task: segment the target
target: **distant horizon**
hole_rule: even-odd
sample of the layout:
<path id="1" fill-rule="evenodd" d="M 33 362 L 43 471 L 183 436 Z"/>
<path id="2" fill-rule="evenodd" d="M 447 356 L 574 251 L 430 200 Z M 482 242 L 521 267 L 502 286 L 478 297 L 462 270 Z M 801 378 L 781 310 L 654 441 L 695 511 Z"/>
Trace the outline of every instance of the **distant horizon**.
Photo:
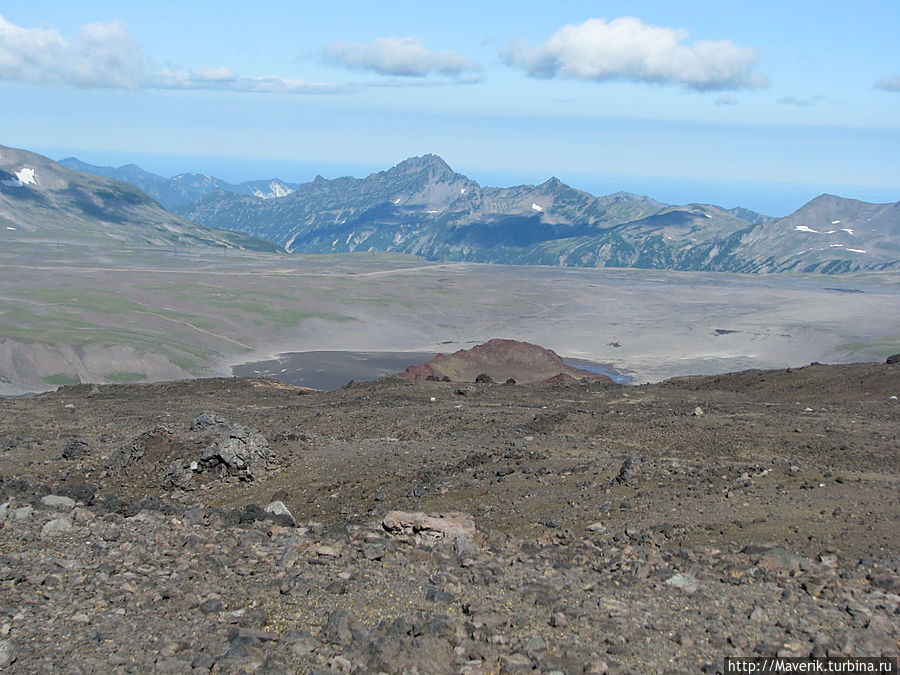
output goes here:
<path id="1" fill-rule="evenodd" d="M 677 178 L 662 176 L 619 176 L 573 172 L 565 176 L 555 172 L 468 168 L 456 166 L 438 153 L 423 152 L 418 155 L 434 154 L 443 158 L 455 172 L 465 175 L 483 187 L 510 187 L 520 185 L 538 185 L 553 177 L 574 188 L 600 197 L 622 191 L 640 195 L 673 205 L 696 203 L 715 205 L 727 209 L 742 207 L 770 217 L 785 217 L 822 194 L 833 194 L 840 197 L 875 203 L 891 203 L 900 201 L 900 189 L 876 186 L 807 184 L 744 180 Z M 386 165 L 358 162 L 322 162 L 299 160 L 198 156 L 57 148 L 23 148 L 59 161 L 72 157 L 91 165 L 117 168 L 130 164 L 168 179 L 184 173 L 207 174 L 233 184 L 249 181 L 277 179 L 291 183 L 309 183 L 318 175 L 331 179 L 342 177 L 364 178 L 371 174 L 389 169 L 408 158 L 401 158 Z"/>
<path id="2" fill-rule="evenodd" d="M 526 0 L 515 7 L 465 0 L 449 4 L 394 0 L 390 3 L 286 3 L 275 12 L 248 12 L 245 3 L 161 0 L 154 3 L 66 2 L 7 3 L 0 13 L 0 128 L 15 131 L 15 144 L 61 158 L 70 155 L 95 164 L 136 163 L 160 175 L 197 171 L 237 182 L 269 175 L 293 182 L 382 170 L 408 157 L 432 152 L 481 185 L 540 183 L 552 176 L 595 195 L 624 190 L 674 204 L 701 202 L 783 217 L 824 192 L 876 203 L 900 199 L 900 64 L 896 44 L 900 3 L 757 0 L 753 3 L 673 3 L 662 0 L 566 0 L 554 3 Z"/>

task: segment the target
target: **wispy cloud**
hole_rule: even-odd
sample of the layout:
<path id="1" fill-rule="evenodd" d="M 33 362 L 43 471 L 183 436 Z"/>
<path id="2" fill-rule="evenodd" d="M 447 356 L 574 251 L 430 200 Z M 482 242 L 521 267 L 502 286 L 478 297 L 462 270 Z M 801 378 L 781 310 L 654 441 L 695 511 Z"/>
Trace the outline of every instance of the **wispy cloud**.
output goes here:
<path id="1" fill-rule="evenodd" d="M 481 66 L 455 51 L 444 51 L 440 52 L 429 50 L 420 39 L 413 37 L 394 38 L 389 36 L 366 43 L 337 42 L 323 48 L 322 56 L 327 62 L 356 70 L 369 71 L 388 76 L 409 77 L 424 77 L 432 73 L 448 76 L 470 78 L 482 70 Z"/>
<path id="2" fill-rule="evenodd" d="M 648 25 L 633 17 L 621 17 L 608 22 L 604 19 L 590 19 L 579 25 L 567 25 L 557 31 L 544 44 L 531 48 L 520 42 L 513 43 L 502 55 L 508 65 L 522 69 L 532 77 L 545 78 L 558 77 L 599 81 L 623 80 L 659 84 L 679 84 L 698 91 L 756 88 L 766 86 L 769 82 L 764 75 L 754 72 L 760 56 L 755 49 L 737 46 L 731 40 L 686 42 L 689 35 L 686 30 Z"/>
<path id="3" fill-rule="evenodd" d="M 191 71 L 154 70 L 148 67 L 144 54 L 122 22 L 96 23 L 81 27 L 75 37 L 69 40 L 52 27 L 24 28 L 11 23 L 0 14 L 0 80 L 52 86 L 65 85 L 83 88 L 126 88 L 193 89 L 256 92 L 332 93 L 347 88 L 337 84 L 311 82 L 272 75 L 259 77 L 241 76 L 226 67 L 220 67 Z"/>
<path id="4" fill-rule="evenodd" d="M 723 105 L 732 106 L 738 104 L 738 98 L 732 95 L 728 94 L 723 94 L 715 99 L 714 104 L 717 105 Z"/>
<path id="5" fill-rule="evenodd" d="M 893 75 L 881 79 L 874 84 L 875 88 L 886 91 L 895 92 L 900 92 L 900 75 Z"/>
<path id="6" fill-rule="evenodd" d="M 225 67 L 195 71 L 179 71 L 165 70 L 146 73 L 145 84 L 146 88 L 208 90 L 271 93 L 334 93 L 349 90 L 351 86 L 325 82 L 312 82 L 300 79 L 285 78 L 276 75 L 251 77 L 237 75 Z"/>
<path id="7" fill-rule="evenodd" d="M 778 99 L 778 103 L 784 105 L 790 105 L 800 107 L 809 107 L 825 101 L 825 97 L 821 95 L 804 96 L 788 95 Z"/>

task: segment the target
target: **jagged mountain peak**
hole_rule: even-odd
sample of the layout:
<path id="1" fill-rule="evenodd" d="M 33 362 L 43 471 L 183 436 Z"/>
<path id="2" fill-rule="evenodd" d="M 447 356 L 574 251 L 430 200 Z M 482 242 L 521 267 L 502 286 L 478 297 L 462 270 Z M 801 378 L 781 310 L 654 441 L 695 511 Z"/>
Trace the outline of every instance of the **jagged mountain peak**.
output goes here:
<path id="1" fill-rule="evenodd" d="M 404 160 L 396 165 L 385 173 L 401 174 L 416 173 L 426 170 L 430 170 L 436 174 L 454 173 L 450 166 L 439 156 L 431 153 L 413 157 Z"/>
<path id="2" fill-rule="evenodd" d="M 564 183 L 557 177 L 553 176 L 540 185 L 539 187 L 548 192 L 553 191 L 557 191 L 565 189 L 572 189 L 571 187 Z"/>

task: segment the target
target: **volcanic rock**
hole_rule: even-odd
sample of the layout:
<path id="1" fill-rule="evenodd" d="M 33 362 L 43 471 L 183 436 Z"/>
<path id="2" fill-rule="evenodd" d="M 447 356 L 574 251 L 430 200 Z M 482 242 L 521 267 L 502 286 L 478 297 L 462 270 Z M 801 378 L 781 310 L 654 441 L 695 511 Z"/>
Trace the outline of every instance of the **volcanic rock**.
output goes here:
<path id="1" fill-rule="evenodd" d="M 553 351 L 527 342 L 505 339 L 493 339 L 467 350 L 460 350 L 449 355 L 440 354 L 424 364 L 410 366 L 398 376 L 409 381 L 448 377 L 453 381 L 504 382 L 512 379 L 519 384 L 542 383 L 562 383 L 585 379 L 592 382 L 613 382 L 608 376 L 569 366 Z"/>
<path id="2" fill-rule="evenodd" d="M 252 479 L 259 473 L 264 470 L 273 459 L 266 438 L 256 431 L 240 425 L 225 424 L 222 432 L 206 449 L 200 457 L 200 465 L 214 467 L 220 463 L 226 467 L 229 474 L 248 480 Z"/>
<path id="3" fill-rule="evenodd" d="M 92 450 L 91 445 L 88 439 L 81 437 L 76 437 L 68 440 L 64 445 L 59 456 L 60 459 L 75 459 L 84 457 L 90 454 Z"/>
<path id="4" fill-rule="evenodd" d="M 475 524 L 471 517 L 466 514 L 458 512 L 441 513 L 427 515 L 421 512 L 411 513 L 400 511 L 392 511 L 385 515 L 382 525 L 386 531 L 396 534 L 415 535 L 430 541 L 447 540 L 455 540 L 458 536 L 471 541 L 476 535 Z"/>

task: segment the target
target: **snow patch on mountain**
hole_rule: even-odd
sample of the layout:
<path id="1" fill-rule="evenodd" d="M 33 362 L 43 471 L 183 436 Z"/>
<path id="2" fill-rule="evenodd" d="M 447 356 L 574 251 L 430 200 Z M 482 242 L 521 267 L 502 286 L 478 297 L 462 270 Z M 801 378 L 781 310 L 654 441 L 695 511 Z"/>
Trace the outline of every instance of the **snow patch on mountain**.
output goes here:
<path id="1" fill-rule="evenodd" d="M 820 232 L 809 227 L 805 225 L 798 225 L 793 228 L 797 231 L 807 232 L 814 233 L 820 233 Z"/>
<path id="2" fill-rule="evenodd" d="M 22 187 L 28 185 L 36 185 L 36 178 L 35 169 L 25 167 L 13 173 L 17 178 L 0 181 L 0 184 L 11 187 Z"/>
<path id="3" fill-rule="evenodd" d="M 531 208 L 533 210 L 539 212 L 543 212 L 545 209 L 541 206 L 535 203 L 532 203 Z"/>
<path id="4" fill-rule="evenodd" d="M 264 192 L 259 189 L 254 189 L 253 192 L 254 196 L 263 199 L 271 199 L 284 197 L 293 193 L 294 191 L 290 188 L 276 181 L 272 181 L 268 186 L 268 191 Z"/>
<path id="5" fill-rule="evenodd" d="M 35 176 L 35 170 L 32 168 L 24 168 L 19 171 L 15 173 L 22 185 L 29 185 L 27 184 L 36 185 Z"/>

